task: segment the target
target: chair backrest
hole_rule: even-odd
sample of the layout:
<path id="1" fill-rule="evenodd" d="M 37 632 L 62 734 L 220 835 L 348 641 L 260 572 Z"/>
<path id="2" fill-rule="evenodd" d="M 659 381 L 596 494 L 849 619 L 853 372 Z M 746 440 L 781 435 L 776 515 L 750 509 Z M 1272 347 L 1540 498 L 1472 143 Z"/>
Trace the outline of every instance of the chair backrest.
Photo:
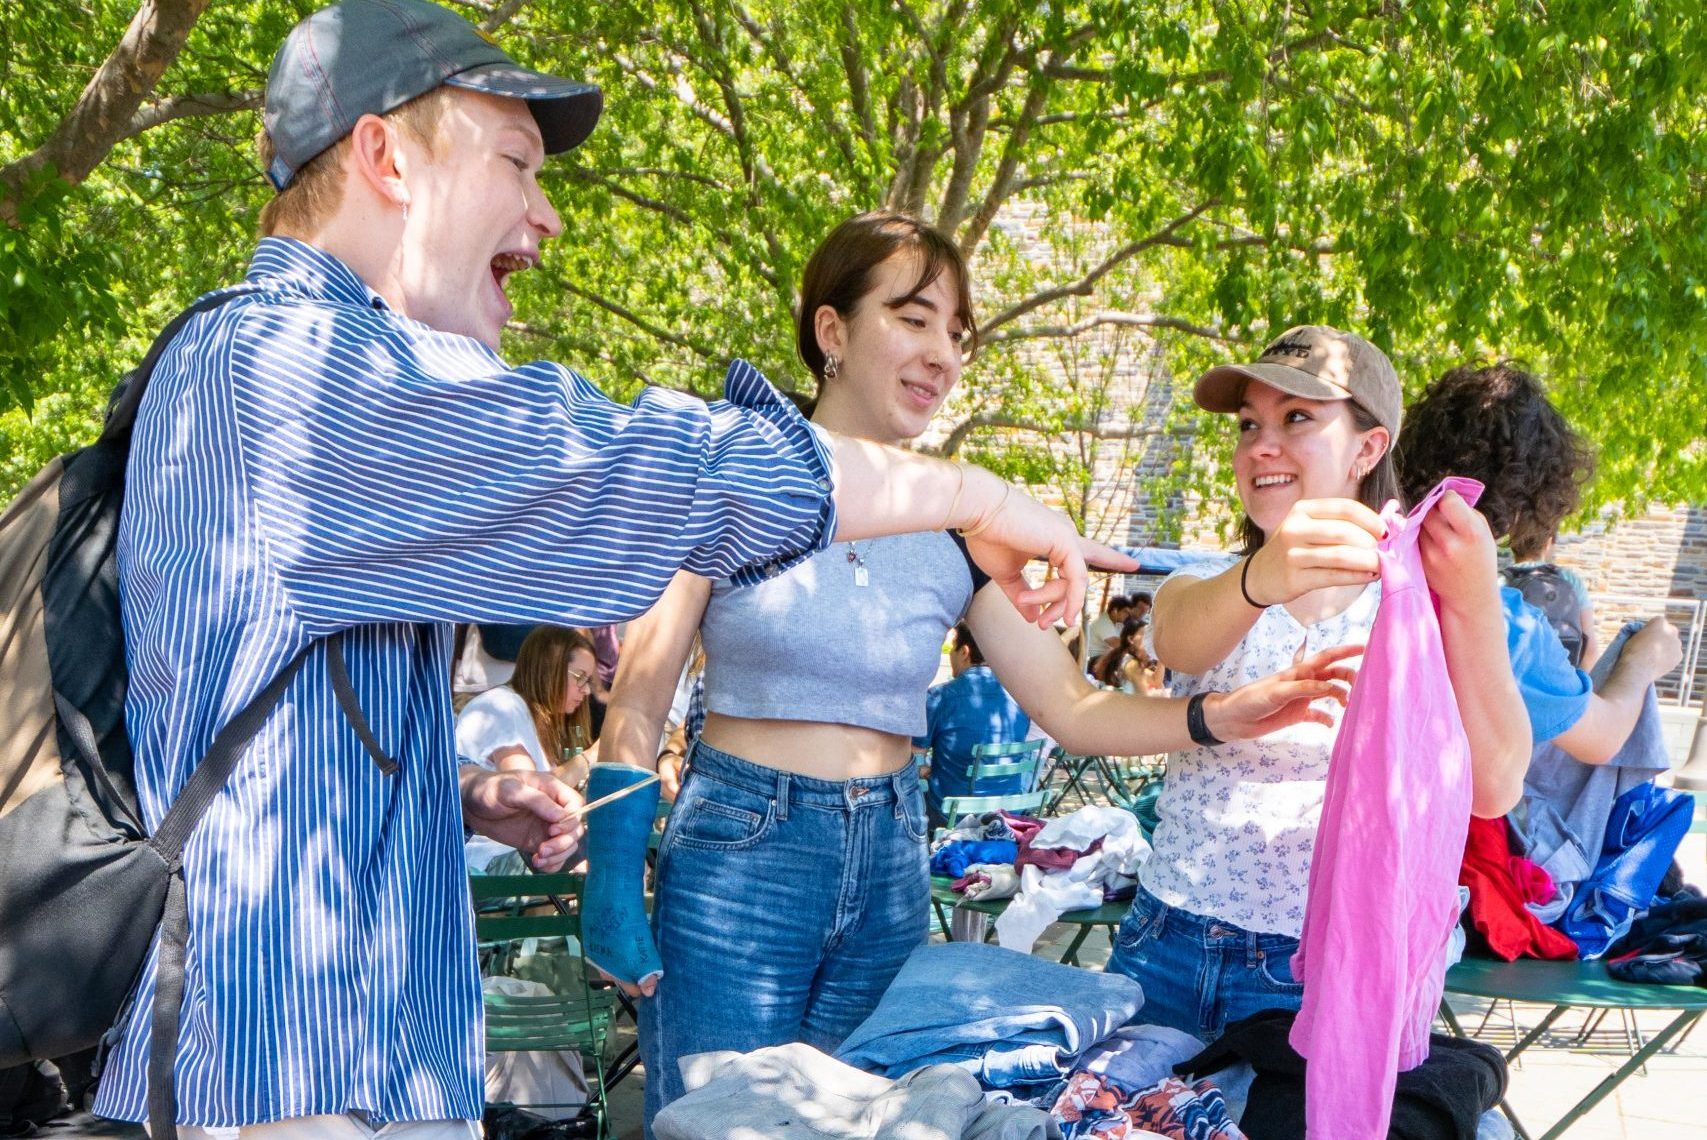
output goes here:
<path id="1" fill-rule="evenodd" d="M 1019 777 L 1019 786 L 1029 792 L 1037 783 L 1036 774 L 1042 758 L 1043 740 L 1027 740 L 994 744 L 978 744 L 971 749 L 972 761 L 967 772 L 971 793 L 978 794 L 981 780 Z"/>
<path id="2" fill-rule="evenodd" d="M 987 812 L 1000 811 L 1037 814 L 1049 796 L 1045 791 L 1028 792 L 1000 795 L 945 796 L 942 800 L 942 815 L 952 823 L 967 814 L 979 815 Z"/>
<path id="3" fill-rule="evenodd" d="M 514 947 L 526 939 L 563 939 L 571 969 L 550 994 L 524 997 L 485 992 L 486 1046 L 489 1052 L 576 1049 L 597 1062 L 611 1023 L 614 991 L 594 991 L 589 984 L 588 968 L 581 952 L 579 902 L 584 886 L 584 875 L 560 874 L 470 875 L 470 891 L 476 910 L 475 926 L 484 961 L 495 965 L 488 972 L 503 973 L 514 960 Z"/>

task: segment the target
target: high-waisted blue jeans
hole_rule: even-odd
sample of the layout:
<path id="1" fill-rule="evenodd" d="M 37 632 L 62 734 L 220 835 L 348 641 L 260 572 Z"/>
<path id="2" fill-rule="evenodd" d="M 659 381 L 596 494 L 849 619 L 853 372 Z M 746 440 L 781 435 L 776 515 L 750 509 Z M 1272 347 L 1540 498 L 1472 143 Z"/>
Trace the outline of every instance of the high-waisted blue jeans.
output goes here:
<path id="1" fill-rule="evenodd" d="M 1281 934 L 1253 932 L 1236 925 L 1165 904 L 1141 887 L 1117 933 L 1105 969 L 1139 981 L 1146 997 L 1137 1017 L 1141 1022 L 1164 1025 L 1212 1042 L 1228 1024 L 1271 1007 L 1296 1010 L 1301 1006 L 1303 987 L 1292 975 L 1291 960 L 1299 941 Z"/>
<path id="2" fill-rule="evenodd" d="M 887 776 L 833 781 L 796 776 L 732 756 L 697 743 L 659 849 L 653 925 L 665 972 L 654 997 L 640 1001 L 640 1036 L 646 1072 L 645 1115 L 648 1137 L 655 1114 L 684 1091 L 677 1058 L 710 1050 L 742 1051 L 800 1040 L 829 1053 L 870 1014 L 908 956 L 927 937 L 929 885 L 924 811 L 915 764 Z"/>

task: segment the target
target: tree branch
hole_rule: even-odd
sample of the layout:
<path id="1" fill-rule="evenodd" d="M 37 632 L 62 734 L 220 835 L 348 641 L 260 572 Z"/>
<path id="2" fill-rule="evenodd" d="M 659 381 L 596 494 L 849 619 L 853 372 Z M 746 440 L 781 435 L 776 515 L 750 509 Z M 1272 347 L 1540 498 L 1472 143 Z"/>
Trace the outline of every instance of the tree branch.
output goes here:
<path id="1" fill-rule="evenodd" d="M 554 274 L 553 278 L 556 285 L 565 292 L 581 298 L 623 320 L 650 336 L 690 352 L 703 359 L 713 361 L 720 360 L 725 354 L 712 346 L 701 344 L 681 334 L 671 332 L 647 321 L 631 310 L 601 295 L 588 290 L 559 274 Z"/>
<path id="2" fill-rule="evenodd" d="M 978 342 L 980 348 L 1006 343 L 1040 339 L 1073 339 L 1097 327 L 1112 326 L 1166 328 L 1208 339 L 1226 342 L 1231 339 L 1223 332 L 1213 327 L 1197 325 L 1179 318 L 1156 314 L 1138 314 L 1110 311 L 1100 311 L 1085 319 L 1070 325 L 1042 325 L 997 332 L 987 336 L 980 334 Z"/>
<path id="3" fill-rule="evenodd" d="M 1210 199 L 1171 221 L 1156 233 L 1121 247 L 1078 281 L 1038 293 L 1009 307 L 984 324 L 983 329 L 992 331 L 1039 307 L 1073 296 L 1090 296 L 1099 280 L 1121 264 L 1147 249 L 1166 244 L 1187 244 L 1185 240 L 1176 236 L 1179 231 L 1217 204 L 1218 200 Z"/>
<path id="4" fill-rule="evenodd" d="M 211 0 L 144 0 L 119 43 L 97 71 L 73 107 L 39 148 L 0 168 L 0 221 L 16 222 L 23 186 L 40 170 L 50 167 L 62 178 L 75 185 L 81 183 L 125 135 L 126 128 L 183 47 L 189 33 Z"/>
<path id="5" fill-rule="evenodd" d="M 485 18 L 478 24 L 482 31 L 489 34 L 495 32 L 509 22 L 530 0 L 502 0 L 502 2 L 492 7 Z"/>
<path id="6" fill-rule="evenodd" d="M 848 82 L 850 102 L 868 153 L 875 157 L 878 133 L 871 107 L 868 77 L 860 51 L 861 43 L 855 9 L 851 3 L 844 2 L 841 8 L 841 35 L 838 47 L 843 69 Z"/>
<path id="7" fill-rule="evenodd" d="M 164 97 L 154 101 L 138 110 L 127 125 L 121 138 L 128 139 L 171 121 L 185 118 L 224 115 L 232 112 L 262 109 L 264 93 L 260 88 L 242 91 L 206 93 Z"/>
<path id="8" fill-rule="evenodd" d="M 954 158 L 949 179 L 942 196 L 937 223 L 944 233 L 954 235 L 964 217 L 973 179 L 981 156 L 990 119 L 992 98 L 1004 88 L 1022 55 L 1014 40 L 1018 16 L 1010 10 L 1008 21 L 993 31 L 980 54 L 975 74 L 979 77 L 949 111 L 951 141 Z"/>
<path id="9" fill-rule="evenodd" d="M 829 112 L 815 99 L 797 75 L 792 61 L 783 47 L 781 36 L 777 30 L 766 30 L 738 3 L 731 6 L 735 20 L 756 46 L 770 58 L 773 64 L 799 97 L 799 102 L 808 107 L 819 126 L 834 142 L 851 176 L 858 168 L 853 138 L 840 116 Z"/>

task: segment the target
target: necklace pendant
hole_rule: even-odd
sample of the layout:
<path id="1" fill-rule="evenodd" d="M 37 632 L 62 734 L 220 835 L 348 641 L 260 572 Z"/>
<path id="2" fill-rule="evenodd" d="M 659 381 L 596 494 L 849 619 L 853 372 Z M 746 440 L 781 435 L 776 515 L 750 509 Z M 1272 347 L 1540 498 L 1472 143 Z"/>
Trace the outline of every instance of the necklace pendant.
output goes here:
<path id="1" fill-rule="evenodd" d="M 849 548 L 846 554 L 846 561 L 851 564 L 856 564 L 859 560 L 856 548 L 850 542 Z"/>
<path id="2" fill-rule="evenodd" d="M 869 578 L 866 566 L 862 563 L 856 565 L 853 576 L 855 586 L 863 588 L 868 586 L 869 582 Z"/>

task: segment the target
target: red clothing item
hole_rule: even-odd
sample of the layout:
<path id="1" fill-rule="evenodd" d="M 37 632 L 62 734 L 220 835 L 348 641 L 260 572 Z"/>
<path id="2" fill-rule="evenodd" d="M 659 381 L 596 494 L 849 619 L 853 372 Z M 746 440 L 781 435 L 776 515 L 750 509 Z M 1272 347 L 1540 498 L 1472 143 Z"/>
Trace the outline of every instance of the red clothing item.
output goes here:
<path id="1" fill-rule="evenodd" d="M 1579 957 L 1577 945 L 1563 933 L 1544 925 L 1526 908 L 1527 890 L 1535 886 L 1534 877 L 1525 873 L 1521 884 L 1513 869 L 1525 863 L 1545 878 L 1545 874 L 1527 860 L 1512 854 L 1508 823 L 1503 819 L 1472 819 L 1458 882 L 1472 891 L 1468 909 L 1474 928 L 1483 935 L 1494 955 L 1509 962 L 1521 956 L 1553 960 L 1573 960 Z"/>

